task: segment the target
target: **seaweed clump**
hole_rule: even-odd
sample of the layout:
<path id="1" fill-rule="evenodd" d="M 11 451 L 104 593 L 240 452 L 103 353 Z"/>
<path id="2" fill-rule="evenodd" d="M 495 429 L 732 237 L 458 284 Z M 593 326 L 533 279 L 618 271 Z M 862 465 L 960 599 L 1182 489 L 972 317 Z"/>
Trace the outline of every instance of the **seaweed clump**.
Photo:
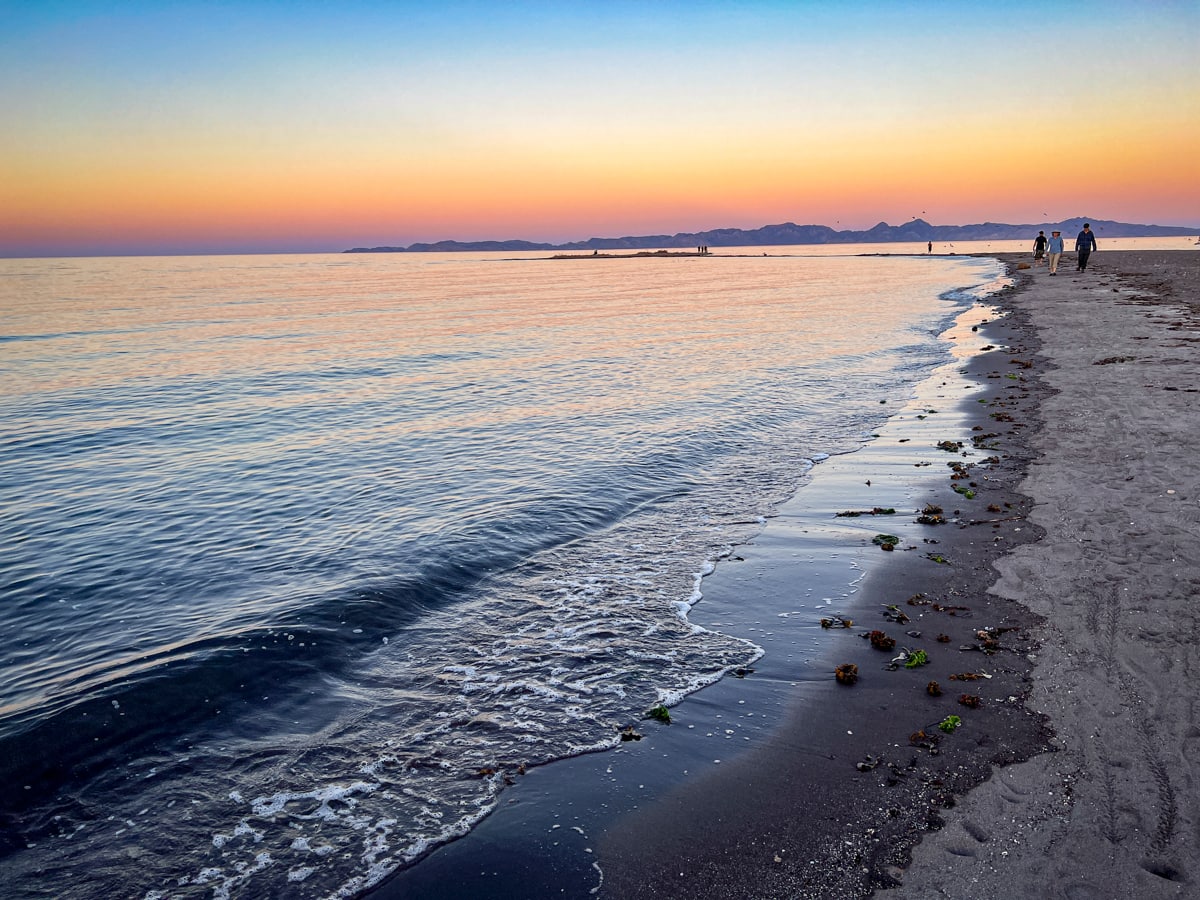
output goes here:
<path id="1" fill-rule="evenodd" d="M 876 649 L 885 651 L 889 651 L 895 648 L 896 644 L 895 639 L 889 636 L 882 630 L 872 630 L 867 636 L 872 646 Z"/>

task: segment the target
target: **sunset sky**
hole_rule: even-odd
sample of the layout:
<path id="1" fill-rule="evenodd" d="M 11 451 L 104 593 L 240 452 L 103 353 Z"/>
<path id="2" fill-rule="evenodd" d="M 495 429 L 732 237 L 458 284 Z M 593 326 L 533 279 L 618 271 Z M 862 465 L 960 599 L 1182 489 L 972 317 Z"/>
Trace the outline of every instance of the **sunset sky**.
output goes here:
<path id="1" fill-rule="evenodd" d="M 1200 2 L 769 2 L 353 2 L 0 2 L 0 256 L 231 251 L 324 250 L 447 239 L 567 240 L 793 222 L 855 229 L 921 217 L 936 224 L 1031 223 L 1082 215 L 1142 223 L 1200 225 Z"/>

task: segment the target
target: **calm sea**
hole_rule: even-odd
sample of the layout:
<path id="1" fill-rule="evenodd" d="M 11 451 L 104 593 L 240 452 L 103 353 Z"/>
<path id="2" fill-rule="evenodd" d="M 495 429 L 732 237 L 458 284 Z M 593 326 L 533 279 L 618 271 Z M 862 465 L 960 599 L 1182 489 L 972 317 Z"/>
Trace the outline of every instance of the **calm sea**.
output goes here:
<path id="1" fill-rule="evenodd" d="M 855 449 L 887 414 L 878 397 L 903 395 L 949 355 L 938 335 L 959 312 L 1002 284 L 1001 265 L 988 259 L 779 255 L 564 261 L 491 255 L 337 255 L 0 261 L 0 595 L 5 623 L 0 633 L 0 893 L 7 897 L 350 897 L 486 816 L 520 768 L 617 745 L 618 729 L 760 657 L 758 645 L 688 623 L 713 562 L 755 534 L 818 460 Z"/>

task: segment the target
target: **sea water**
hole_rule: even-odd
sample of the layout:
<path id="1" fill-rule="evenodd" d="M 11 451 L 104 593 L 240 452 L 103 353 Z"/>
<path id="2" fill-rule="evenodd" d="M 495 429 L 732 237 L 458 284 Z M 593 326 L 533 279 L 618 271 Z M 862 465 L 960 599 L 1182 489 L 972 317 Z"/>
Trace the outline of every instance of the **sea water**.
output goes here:
<path id="1" fill-rule="evenodd" d="M 1004 283 L 998 262 L 976 258 L 799 256 L 773 250 L 694 257 L 550 260 L 529 254 L 325 255 L 0 261 L 0 596 L 5 622 L 0 634 L 0 887 L 6 897 L 351 897 L 487 816 L 516 772 L 548 761 L 616 746 L 622 727 L 760 657 L 757 644 L 688 622 L 713 563 L 753 536 L 821 459 L 856 449 L 882 421 L 889 406 L 949 356 L 938 335 L 964 308 Z"/>

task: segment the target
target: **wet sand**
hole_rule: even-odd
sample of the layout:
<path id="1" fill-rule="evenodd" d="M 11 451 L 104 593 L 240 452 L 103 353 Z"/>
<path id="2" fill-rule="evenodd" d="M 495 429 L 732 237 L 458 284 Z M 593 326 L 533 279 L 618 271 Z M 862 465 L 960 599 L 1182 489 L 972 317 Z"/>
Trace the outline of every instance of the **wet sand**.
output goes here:
<path id="1" fill-rule="evenodd" d="M 754 635 L 769 653 L 744 679 L 730 678 L 685 700 L 670 727 L 646 727 L 643 742 L 529 771 L 482 826 L 383 885 L 379 897 L 857 898 L 862 897 L 1169 897 L 1197 895 L 1200 741 L 1192 676 L 1200 667 L 1200 486 L 1195 469 L 1200 381 L 1200 252 L 1100 252 L 1081 276 L 1069 255 L 1054 279 L 1042 268 L 1019 270 L 1017 287 L 992 300 L 1008 314 L 959 319 L 973 350 L 967 379 L 930 384 L 861 452 L 826 462 L 803 494 L 804 516 L 785 508 L 760 536 L 706 578 L 697 616 Z M 815 629 L 808 555 L 851 545 L 837 560 L 864 573 L 856 591 L 825 610 L 854 617 L 852 628 Z M 898 514 L 835 519 L 832 511 L 891 506 Z M 892 661 L 904 648 L 925 650 L 928 664 L 910 667 Z M 838 685 L 832 669 L 843 662 L 859 667 L 855 685 Z M 875 649 L 863 636 L 876 629 L 897 641 L 891 651 Z M 942 524 L 918 524 L 916 513 L 941 506 Z M 891 553 L 870 542 L 876 532 L 901 538 Z M 815 534 L 812 514 L 825 504 L 829 526 Z M 937 728 L 952 715 L 960 720 L 953 732 Z"/>

